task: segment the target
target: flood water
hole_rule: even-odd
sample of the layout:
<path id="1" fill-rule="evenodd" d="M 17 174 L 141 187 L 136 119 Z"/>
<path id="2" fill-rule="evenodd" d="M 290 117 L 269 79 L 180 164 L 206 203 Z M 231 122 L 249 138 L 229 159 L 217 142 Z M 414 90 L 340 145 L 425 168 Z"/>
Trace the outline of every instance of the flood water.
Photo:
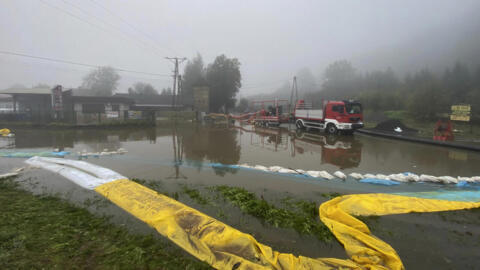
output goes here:
<path id="1" fill-rule="evenodd" d="M 198 125 L 178 125 L 155 128 L 59 130 L 37 129 L 23 129 L 16 131 L 14 146 L 15 151 L 50 151 L 54 149 L 70 151 L 68 158 L 78 158 L 78 151 L 100 152 L 107 148 L 109 151 L 121 148 L 128 150 L 127 154 L 96 158 L 89 158 L 88 161 L 105 166 L 129 177 L 142 178 L 186 178 L 207 183 L 211 181 L 245 181 L 236 177 L 238 170 L 212 168 L 209 163 L 262 165 L 267 166 L 277 165 L 288 168 L 308 170 L 325 170 L 331 173 L 338 170 L 348 173 L 352 172 L 382 174 L 409 172 L 420 174 L 460 176 L 473 176 L 480 175 L 480 153 L 476 152 L 387 139 L 359 134 L 351 136 L 327 136 L 322 133 L 297 132 L 286 128 L 254 128 L 250 126 L 220 127 L 210 127 Z M 362 188 L 346 184 L 344 188 Z M 259 178 L 268 177 L 266 174 L 257 174 Z M 340 188 L 341 183 L 336 183 L 336 188 Z"/>
<path id="2" fill-rule="evenodd" d="M 79 152 L 93 152 L 110 151 L 124 148 L 129 152 L 122 155 L 89 157 L 86 161 L 112 169 L 129 178 L 152 179 L 161 181 L 167 190 L 175 190 L 175 185 L 184 184 L 201 188 L 218 185 L 239 186 L 263 196 L 268 200 L 288 196 L 319 202 L 326 201 L 319 194 L 327 192 L 354 193 L 416 191 L 434 190 L 446 187 L 439 184 L 408 183 L 395 186 L 382 186 L 360 183 L 352 179 L 331 181 L 287 176 L 256 171 L 212 166 L 213 163 L 273 166 L 307 170 L 325 170 L 331 173 L 340 170 L 347 174 L 351 172 L 381 174 L 408 172 L 420 174 L 460 176 L 480 176 L 480 153 L 476 152 L 387 139 L 358 134 L 351 136 L 329 136 L 316 132 L 308 133 L 286 128 L 255 128 L 251 126 L 207 126 L 191 124 L 151 128 L 87 129 L 74 130 L 22 129 L 14 130 L 16 137 L 1 152 L 28 152 L 62 150 L 71 152 L 66 158 L 79 159 Z M 374 233 L 391 244 L 399 253 L 408 269 L 425 269 L 435 265 L 435 269 L 457 268 L 459 262 L 466 267 L 478 263 L 476 256 L 471 254 L 480 241 L 479 216 L 461 212 L 467 222 L 467 226 L 455 221 L 450 223 L 436 214 L 408 215 L 398 215 L 379 218 L 375 224 Z M 223 211 L 229 215 L 229 220 L 222 220 L 228 224 L 253 235 L 263 242 L 280 251 L 315 257 L 328 257 L 347 258 L 340 244 L 324 244 L 311 237 L 302 237 L 291 231 L 268 226 L 252 217 L 246 217 L 230 206 L 225 205 Z M 27 174 L 34 180 L 26 187 L 37 193 L 63 194 L 62 197 L 75 201 L 95 199 L 92 191 L 86 191 L 50 173 L 37 171 Z M 112 204 L 99 212 L 114 216 L 118 224 L 127 224 L 132 231 L 148 231 L 147 226 L 135 220 Z M 1 158 L 0 170 L 5 171 L 22 165 L 23 158 Z M 217 218 L 217 210 L 196 204 L 188 199 L 182 200 L 189 205 Z M 437 247 L 433 249 L 422 249 L 426 245 Z M 436 237 L 438 233 L 447 237 Z M 430 260 L 418 260 L 423 257 Z"/>

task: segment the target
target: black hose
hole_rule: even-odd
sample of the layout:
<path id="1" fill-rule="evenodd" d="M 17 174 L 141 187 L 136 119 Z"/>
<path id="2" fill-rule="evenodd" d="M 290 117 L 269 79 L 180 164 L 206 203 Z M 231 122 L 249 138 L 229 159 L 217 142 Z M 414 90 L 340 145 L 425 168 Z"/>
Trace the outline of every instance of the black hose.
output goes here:
<path id="1" fill-rule="evenodd" d="M 454 148 L 480 152 L 480 146 L 475 146 L 463 144 L 452 142 L 440 141 L 436 141 L 429 139 L 409 136 L 405 136 L 380 132 L 372 130 L 363 129 L 359 129 L 355 131 L 357 132 L 373 136 L 378 136 L 387 138 L 407 141 L 427 144 L 440 146 Z"/>

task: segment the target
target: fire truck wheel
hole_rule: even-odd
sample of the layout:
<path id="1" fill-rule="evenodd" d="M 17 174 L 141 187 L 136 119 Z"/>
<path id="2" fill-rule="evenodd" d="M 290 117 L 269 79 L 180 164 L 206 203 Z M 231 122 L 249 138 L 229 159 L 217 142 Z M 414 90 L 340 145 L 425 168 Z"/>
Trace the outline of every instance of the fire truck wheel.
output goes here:
<path id="1" fill-rule="evenodd" d="M 296 123 L 296 125 L 297 129 L 301 129 L 301 130 L 305 129 L 305 127 L 302 121 L 301 120 L 297 120 Z"/>
<path id="2" fill-rule="evenodd" d="M 337 129 L 335 125 L 333 124 L 328 124 L 326 130 L 327 133 L 330 134 L 335 134 L 337 133 Z"/>

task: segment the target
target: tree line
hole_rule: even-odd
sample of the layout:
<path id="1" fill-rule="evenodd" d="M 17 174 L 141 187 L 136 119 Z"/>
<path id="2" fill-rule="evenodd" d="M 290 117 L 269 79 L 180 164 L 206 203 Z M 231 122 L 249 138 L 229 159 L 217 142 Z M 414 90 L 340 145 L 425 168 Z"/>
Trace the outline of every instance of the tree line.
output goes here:
<path id="1" fill-rule="evenodd" d="M 235 107 L 236 101 L 235 97 L 241 86 L 241 82 L 242 78 L 240 70 L 240 63 L 237 58 L 229 58 L 222 54 L 216 57 L 213 62 L 205 66 L 201 55 L 197 54 L 196 56 L 187 62 L 182 78 L 182 88 L 178 93 L 182 95 L 182 99 L 186 105 L 193 105 L 193 96 L 194 88 L 198 86 L 203 87 L 210 87 L 209 98 L 210 111 L 215 112 L 226 112 Z M 106 66 L 107 67 L 100 67 L 88 73 L 83 79 L 81 86 L 77 90 L 79 94 L 89 96 L 110 96 L 114 94 L 118 86 L 118 83 L 121 77 L 114 68 Z M 138 82 L 128 88 L 128 93 L 134 95 L 172 95 L 172 88 L 163 88 L 160 93 L 150 84 L 142 82 Z M 48 87 L 48 85 L 40 84 L 34 87 Z M 11 87 L 24 87 L 21 85 L 15 85 Z"/>
<path id="2" fill-rule="evenodd" d="M 450 112 L 451 105 L 458 104 L 470 104 L 474 114 L 480 114 L 480 66 L 471 71 L 468 66 L 458 62 L 448 68 L 441 74 L 437 74 L 427 69 L 420 70 L 412 74 L 408 74 L 401 80 L 390 67 L 384 70 L 369 72 L 362 74 L 355 69 L 348 61 L 342 60 L 330 64 L 325 70 L 320 88 L 316 91 L 305 94 L 305 100 L 318 102 L 323 99 L 335 99 L 339 100 L 352 99 L 360 101 L 365 109 L 377 112 L 396 110 L 405 110 L 419 120 L 435 120 L 441 115 Z"/>
<path id="3" fill-rule="evenodd" d="M 79 88 L 82 95 L 93 96 L 110 96 L 114 94 L 118 86 L 118 83 L 121 78 L 117 71 L 114 68 L 106 66 L 107 67 L 100 67 L 90 72 L 83 78 L 83 82 Z M 154 95 L 171 95 L 173 91 L 169 88 L 163 88 L 160 94 L 151 84 L 143 82 L 137 82 L 127 89 L 128 93 L 132 95 L 145 95 L 149 96 Z"/>
<path id="4" fill-rule="evenodd" d="M 235 106 L 236 101 L 235 97 L 241 86 L 241 81 L 240 62 L 235 58 L 229 58 L 222 54 L 216 57 L 213 62 L 209 64 L 205 67 L 201 55 L 197 53 L 197 56 L 187 62 L 182 79 L 182 88 L 179 92 L 186 105 L 193 105 L 193 97 L 194 87 L 199 86 L 205 86 L 209 87 L 210 91 L 209 95 L 210 111 L 215 112 L 223 111 L 227 112 Z M 111 96 L 117 88 L 120 76 L 113 67 L 99 67 L 86 75 L 83 80 L 80 90 L 82 95 L 101 96 Z M 160 93 L 150 84 L 142 82 L 137 82 L 133 86 L 128 88 L 128 93 L 135 95 L 172 95 L 172 88 L 163 88 Z"/>
<path id="5" fill-rule="evenodd" d="M 187 62 L 184 70 L 182 91 L 183 99 L 187 103 L 193 104 L 193 96 L 194 88 L 198 86 L 206 86 L 210 88 L 209 97 L 210 111 L 215 112 L 227 112 L 235 107 L 236 101 L 235 97 L 239 90 L 242 78 L 240 70 L 240 62 L 235 58 L 229 58 L 222 54 L 216 57 L 213 62 L 209 64 L 205 67 L 202 56 L 198 53 L 197 56 Z"/>

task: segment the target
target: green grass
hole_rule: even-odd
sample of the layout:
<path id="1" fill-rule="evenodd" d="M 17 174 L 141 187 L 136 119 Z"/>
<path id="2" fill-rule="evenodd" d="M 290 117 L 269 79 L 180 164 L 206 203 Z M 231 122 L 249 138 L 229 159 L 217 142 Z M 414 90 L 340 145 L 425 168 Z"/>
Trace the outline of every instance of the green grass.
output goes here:
<path id="1" fill-rule="evenodd" d="M 209 202 L 210 201 L 206 198 L 201 196 L 200 192 L 198 190 L 189 188 L 188 186 L 184 185 L 182 185 L 182 192 L 183 192 L 189 196 L 192 199 L 199 204 L 204 205 L 208 204 Z"/>
<path id="2" fill-rule="evenodd" d="M 86 210 L 54 197 L 45 197 L 35 196 L 25 191 L 19 190 L 11 179 L 0 180 L 0 269 L 209 269 L 209 266 L 197 260 L 165 240 L 157 239 L 150 235 L 138 235 L 130 233 L 125 229 L 110 223 L 107 218 L 95 216 Z"/>
<path id="3" fill-rule="evenodd" d="M 408 118 L 408 112 L 406 111 L 399 110 L 395 111 L 386 111 L 384 112 L 385 116 L 386 116 L 390 119 L 398 119 L 402 120 L 406 118 Z"/>
<path id="4" fill-rule="evenodd" d="M 222 202 L 218 202 L 222 198 L 229 201 L 232 205 L 238 207 L 241 212 L 257 218 L 262 222 L 280 228 L 290 228 L 304 235 L 312 235 L 322 242 L 330 242 L 335 238 L 330 231 L 319 219 L 318 206 L 315 202 L 300 200 L 295 200 L 289 197 L 281 199 L 282 207 L 278 207 L 273 204 L 269 203 L 262 198 L 258 198 L 255 194 L 248 191 L 242 188 L 223 186 L 217 186 L 207 187 L 206 189 L 214 193 L 212 196 L 206 196 L 197 189 L 180 183 L 180 194 L 184 194 L 197 203 L 202 206 L 214 207 L 216 211 L 214 218 L 227 219 Z M 172 197 L 178 200 L 179 196 L 177 192 L 171 195 L 165 192 L 160 182 L 151 180 L 133 179 L 136 182 L 146 186 L 162 194 Z M 330 199 L 342 195 L 342 194 L 334 192 L 332 193 L 321 193 L 322 198 Z"/>
<path id="5" fill-rule="evenodd" d="M 328 199 L 328 200 L 332 199 L 336 197 L 342 196 L 343 194 L 336 192 L 332 192 L 328 193 L 321 193 L 321 196 Z"/>
<path id="6" fill-rule="evenodd" d="M 254 193 L 249 192 L 243 188 L 223 186 L 218 186 L 215 189 L 222 194 L 224 198 L 239 208 L 244 212 L 258 218 L 267 223 L 276 227 L 285 228 L 292 228 L 300 234 L 314 235 L 319 240 L 323 242 L 329 242 L 334 239 L 333 235 L 330 231 L 324 224 L 320 222 L 318 214 L 318 208 L 315 203 L 302 201 L 290 202 L 287 200 L 284 201 L 290 209 L 279 208 L 269 203 L 262 198 L 259 199 Z"/>
<path id="7" fill-rule="evenodd" d="M 330 231 L 319 219 L 318 206 L 315 202 L 300 200 L 294 200 L 289 197 L 281 199 L 282 208 L 277 207 L 252 193 L 242 188 L 223 186 L 217 186 L 207 187 L 208 190 L 214 193 L 213 196 L 205 196 L 197 189 L 184 185 L 180 185 L 181 190 L 180 193 L 186 195 L 203 207 L 207 205 L 217 209 L 216 218 L 226 219 L 227 217 L 223 209 L 222 204 L 217 201 L 222 198 L 230 202 L 242 212 L 257 218 L 261 221 L 272 226 L 282 228 L 291 228 L 301 234 L 314 236 L 322 242 L 330 242 L 335 238 Z M 152 184 L 159 182 L 147 180 L 134 179 L 134 181 L 151 188 L 158 192 L 168 195 L 162 191 L 161 184 Z M 338 193 L 321 194 L 325 198 L 330 199 L 342 195 Z M 178 201 L 178 194 L 176 198 Z"/>

